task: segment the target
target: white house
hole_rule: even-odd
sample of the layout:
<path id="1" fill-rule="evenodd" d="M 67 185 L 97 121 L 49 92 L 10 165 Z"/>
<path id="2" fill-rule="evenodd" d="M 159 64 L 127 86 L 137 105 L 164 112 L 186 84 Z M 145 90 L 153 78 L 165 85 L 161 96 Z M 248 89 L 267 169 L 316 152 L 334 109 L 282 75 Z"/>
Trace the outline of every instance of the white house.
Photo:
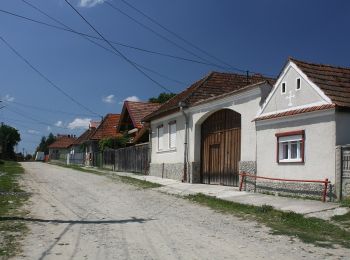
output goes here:
<path id="1" fill-rule="evenodd" d="M 150 170 L 150 174 L 166 178 L 170 178 L 197 183 L 200 182 L 213 184 L 234 185 L 238 184 L 239 163 L 244 164 L 256 160 L 256 141 L 255 124 L 253 120 L 256 116 L 272 87 L 270 80 L 259 75 L 247 76 L 236 74 L 213 72 L 204 78 L 198 81 L 163 105 L 159 109 L 143 119 L 150 122 L 151 128 L 151 142 L 152 148 Z"/>
<path id="2" fill-rule="evenodd" d="M 152 147 L 150 170 L 151 175 L 191 182 L 237 186 L 239 171 L 263 177 L 283 179 L 320 180 L 328 178 L 339 196 L 340 185 L 350 185 L 350 181 L 343 179 L 336 160 L 336 146 L 350 144 L 350 69 L 303 62 L 290 58 L 276 81 L 257 75 L 247 77 L 243 75 L 213 72 L 170 100 L 144 119 L 151 124 L 151 143 Z M 258 191 L 273 192 L 291 192 L 303 190 L 310 195 L 318 194 L 323 185 L 311 183 L 272 181 L 250 179 L 253 189 Z"/>
<path id="3" fill-rule="evenodd" d="M 341 172 L 337 168 L 336 147 L 350 143 L 350 69 L 304 62 L 290 58 L 285 66 L 259 114 L 255 120 L 257 133 L 257 174 L 272 177 L 279 178 L 309 180 L 322 180 L 328 177 L 339 197 L 341 183 L 347 180 L 342 180 Z M 297 187 L 293 186 L 289 188 L 302 188 L 312 194 L 319 193 L 319 185 L 311 184 L 298 184 Z M 287 188 L 283 182 L 275 183 L 263 182 L 259 185 L 272 190 Z M 348 184 L 350 189 L 350 181 Z"/>

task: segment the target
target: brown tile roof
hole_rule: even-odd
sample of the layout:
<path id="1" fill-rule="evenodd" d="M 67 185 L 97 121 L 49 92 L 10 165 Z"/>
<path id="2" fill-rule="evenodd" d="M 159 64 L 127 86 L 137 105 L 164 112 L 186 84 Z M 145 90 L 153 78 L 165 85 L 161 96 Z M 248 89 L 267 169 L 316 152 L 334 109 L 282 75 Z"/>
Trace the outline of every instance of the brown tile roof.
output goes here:
<path id="1" fill-rule="evenodd" d="M 254 75 L 247 77 L 246 75 L 230 73 L 212 72 L 210 74 L 198 81 L 193 84 L 188 88 L 171 99 L 162 105 L 160 108 L 144 118 L 143 121 L 149 121 L 154 118 L 160 117 L 174 112 L 179 110 L 178 106 L 179 102 L 185 102 L 189 107 L 197 103 L 208 99 L 217 96 L 243 88 L 248 85 L 267 80 L 275 81 L 272 79 L 266 78 L 260 75 Z"/>
<path id="2" fill-rule="evenodd" d="M 135 128 L 142 128 L 141 120 L 145 117 L 153 112 L 158 109 L 161 105 L 162 104 L 155 103 L 145 102 L 125 101 L 123 107 L 121 115 L 120 121 L 124 120 L 126 114 L 129 114 Z"/>
<path id="3" fill-rule="evenodd" d="M 306 113 L 323 110 L 332 109 L 336 107 L 336 105 L 334 104 L 326 104 L 324 105 L 316 106 L 298 109 L 292 110 L 287 111 L 269 115 L 261 116 L 258 117 L 253 120 L 254 121 L 258 121 L 270 119 L 274 119 L 284 117 L 292 116 L 301 114 Z"/>
<path id="4" fill-rule="evenodd" d="M 76 139 L 72 145 L 80 145 L 84 143 L 84 142 L 89 140 L 92 135 L 95 132 L 96 128 L 92 127 L 91 127 L 88 129 Z"/>
<path id="5" fill-rule="evenodd" d="M 104 138 L 115 137 L 117 137 L 121 135 L 121 134 L 117 132 L 117 128 L 119 123 L 120 115 L 121 114 L 107 114 L 103 119 L 99 126 L 96 129 L 92 135 L 91 134 L 90 140 L 100 140 Z"/>
<path id="6" fill-rule="evenodd" d="M 65 149 L 72 145 L 76 139 L 76 138 L 70 135 L 58 135 L 55 142 L 48 146 L 50 148 L 58 148 Z"/>
<path id="7" fill-rule="evenodd" d="M 331 99 L 333 103 L 340 107 L 350 107 L 350 68 L 332 66 L 328 65 L 317 64 L 301 61 L 290 57 L 290 61 L 294 62 L 307 76 L 310 80 L 314 83 Z"/>

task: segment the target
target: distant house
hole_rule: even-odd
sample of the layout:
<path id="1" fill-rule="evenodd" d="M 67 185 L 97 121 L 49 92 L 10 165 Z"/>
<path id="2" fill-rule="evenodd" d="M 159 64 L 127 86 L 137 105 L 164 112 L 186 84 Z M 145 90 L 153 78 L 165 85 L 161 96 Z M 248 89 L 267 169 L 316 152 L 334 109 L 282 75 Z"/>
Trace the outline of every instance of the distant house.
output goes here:
<path id="1" fill-rule="evenodd" d="M 49 156 L 50 160 L 66 160 L 66 157 L 68 153 L 69 155 L 71 145 L 73 144 L 76 139 L 77 138 L 73 135 L 59 135 L 61 134 L 57 135 L 56 140 L 55 142 L 48 146 L 49 150 Z"/>
<path id="2" fill-rule="evenodd" d="M 84 143 L 86 155 L 87 165 L 91 165 L 91 161 L 93 160 L 93 156 L 100 150 L 99 147 L 99 141 L 106 138 L 112 138 L 121 136 L 121 135 L 117 130 L 119 122 L 120 116 L 120 114 L 107 114 L 92 133 L 91 134 L 88 139 Z"/>
<path id="3" fill-rule="evenodd" d="M 149 129 L 148 124 L 143 124 L 141 121 L 142 119 L 156 110 L 160 107 L 160 104 L 156 103 L 145 102 L 125 101 L 122 110 L 117 131 L 124 134 L 125 132 L 131 136 L 131 143 L 135 144 L 136 143 L 143 143 L 149 141 Z"/>
<path id="4" fill-rule="evenodd" d="M 96 127 L 93 127 L 91 123 L 89 127 L 85 132 L 84 132 L 71 144 L 70 149 L 70 153 L 72 154 L 81 153 L 85 153 L 85 142 L 87 142 L 94 133 L 96 129 Z"/>

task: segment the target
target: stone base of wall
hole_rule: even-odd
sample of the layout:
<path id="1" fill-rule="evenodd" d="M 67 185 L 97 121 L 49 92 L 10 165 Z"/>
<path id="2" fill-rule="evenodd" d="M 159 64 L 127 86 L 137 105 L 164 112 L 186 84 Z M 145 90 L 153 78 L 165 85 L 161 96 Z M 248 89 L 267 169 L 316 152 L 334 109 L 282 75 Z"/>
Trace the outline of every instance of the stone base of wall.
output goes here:
<path id="1" fill-rule="evenodd" d="M 263 181 L 258 179 L 256 182 L 256 192 L 272 194 L 276 195 L 289 196 L 295 196 L 308 198 L 312 199 L 316 199 L 320 200 L 322 197 L 324 189 L 324 184 L 318 183 L 305 183 L 293 182 L 271 181 Z M 334 200 L 334 186 L 329 184 L 327 192 L 327 199 Z"/>
<path id="2" fill-rule="evenodd" d="M 256 161 L 240 161 L 239 164 L 239 172 L 240 174 L 244 173 L 256 176 Z M 256 190 L 256 179 L 251 177 L 245 177 L 245 181 L 244 179 L 242 190 L 243 190 L 250 192 L 255 192 Z M 240 175 L 239 177 L 239 183 L 241 183 L 241 181 L 242 177 Z"/>
<path id="3" fill-rule="evenodd" d="M 190 183 L 200 183 L 200 163 L 198 162 L 190 162 L 188 168 L 188 179 Z"/>
<path id="4" fill-rule="evenodd" d="M 150 166 L 150 171 L 149 175 L 156 176 L 158 177 L 172 179 L 182 181 L 183 177 L 183 163 L 167 163 L 161 164 L 151 163 Z"/>

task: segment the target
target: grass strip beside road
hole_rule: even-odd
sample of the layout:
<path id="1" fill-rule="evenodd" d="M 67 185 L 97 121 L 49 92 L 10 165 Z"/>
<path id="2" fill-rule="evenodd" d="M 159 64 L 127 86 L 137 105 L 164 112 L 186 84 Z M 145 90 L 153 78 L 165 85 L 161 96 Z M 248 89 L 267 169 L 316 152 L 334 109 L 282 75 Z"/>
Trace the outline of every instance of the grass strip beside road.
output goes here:
<path id="1" fill-rule="evenodd" d="M 18 181 L 19 177 L 24 173 L 24 169 L 16 162 L 6 161 L 0 161 L 0 259 L 6 259 L 15 255 L 20 251 L 20 245 L 19 241 L 23 238 L 27 231 L 27 227 L 24 223 L 17 220 L 6 221 L 1 217 L 17 217 L 23 215 L 23 212 L 20 208 L 29 197 L 28 193 L 24 192 L 21 188 Z"/>
<path id="2" fill-rule="evenodd" d="M 289 212 L 284 212 L 276 210 L 273 207 L 265 205 L 258 207 L 259 206 L 245 205 L 223 200 L 201 194 L 185 196 L 189 200 L 199 204 L 204 205 L 212 209 L 222 213 L 231 214 L 241 218 L 254 220 L 267 226 L 272 229 L 272 234 L 281 235 L 286 235 L 297 238 L 306 243 L 311 243 L 317 246 L 326 247 L 332 247 L 335 245 L 340 245 L 347 248 L 350 248 L 350 232 L 328 221 L 316 218 L 307 218 L 300 214 Z"/>
<path id="3" fill-rule="evenodd" d="M 126 184 L 132 185 L 142 189 L 146 189 L 157 188 L 163 186 L 160 184 L 154 183 L 144 180 L 142 180 L 126 176 L 123 176 L 115 174 L 113 177 L 114 180 L 120 181 Z M 63 167 L 72 169 L 84 172 L 91 173 L 99 175 L 105 175 L 108 177 L 112 177 L 101 171 L 92 169 L 76 165 L 72 165 L 54 164 Z"/>

